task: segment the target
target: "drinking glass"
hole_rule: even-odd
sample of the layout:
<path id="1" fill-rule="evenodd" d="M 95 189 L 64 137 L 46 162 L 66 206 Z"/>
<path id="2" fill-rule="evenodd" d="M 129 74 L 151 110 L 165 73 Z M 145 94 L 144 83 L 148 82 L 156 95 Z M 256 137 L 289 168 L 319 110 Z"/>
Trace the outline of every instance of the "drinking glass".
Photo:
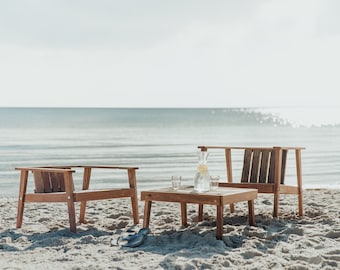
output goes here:
<path id="1" fill-rule="evenodd" d="M 174 190 L 178 190 L 180 188 L 181 184 L 181 178 L 182 180 L 181 176 L 173 176 L 171 177 L 172 181 L 172 187 Z"/>
<path id="2" fill-rule="evenodd" d="M 211 190 L 216 190 L 219 186 L 219 184 L 220 176 L 216 175 L 215 176 L 211 176 L 210 179 L 210 184 Z"/>

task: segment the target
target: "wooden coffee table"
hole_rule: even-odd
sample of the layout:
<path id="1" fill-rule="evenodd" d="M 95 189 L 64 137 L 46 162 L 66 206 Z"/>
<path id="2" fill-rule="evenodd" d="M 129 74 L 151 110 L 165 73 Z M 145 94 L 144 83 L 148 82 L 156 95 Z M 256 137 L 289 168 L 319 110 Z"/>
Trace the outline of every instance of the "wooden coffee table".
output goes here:
<path id="1" fill-rule="evenodd" d="M 199 221 L 202 221 L 202 210 L 204 204 L 216 205 L 217 210 L 216 215 L 216 239 L 222 239 L 223 231 L 223 211 L 225 205 L 243 201 L 248 201 L 249 223 L 251 225 L 255 225 L 254 210 L 254 201 L 257 197 L 257 189 L 219 187 L 218 189 L 202 193 L 196 193 L 192 186 L 184 186 L 178 190 L 174 190 L 171 188 L 162 188 L 153 190 L 141 191 L 141 200 L 145 200 L 144 217 L 143 227 L 149 227 L 151 207 L 153 201 L 172 202 L 177 202 L 181 204 L 181 217 L 182 225 L 187 225 L 187 203 L 200 204 Z"/>

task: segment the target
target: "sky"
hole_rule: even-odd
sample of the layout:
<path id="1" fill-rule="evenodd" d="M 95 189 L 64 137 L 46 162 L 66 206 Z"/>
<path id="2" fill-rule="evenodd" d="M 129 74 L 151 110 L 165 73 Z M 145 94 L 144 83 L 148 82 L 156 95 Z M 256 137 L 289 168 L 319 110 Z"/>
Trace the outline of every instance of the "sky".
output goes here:
<path id="1" fill-rule="evenodd" d="M 275 106 L 340 106 L 340 99 L 336 98 L 340 88 L 340 0 L 287 0 L 283 1 L 255 0 L 242 1 L 160 0 L 95 0 L 1 0 L 0 8 L 0 107 L 199 107 L 252 107 Z"/>

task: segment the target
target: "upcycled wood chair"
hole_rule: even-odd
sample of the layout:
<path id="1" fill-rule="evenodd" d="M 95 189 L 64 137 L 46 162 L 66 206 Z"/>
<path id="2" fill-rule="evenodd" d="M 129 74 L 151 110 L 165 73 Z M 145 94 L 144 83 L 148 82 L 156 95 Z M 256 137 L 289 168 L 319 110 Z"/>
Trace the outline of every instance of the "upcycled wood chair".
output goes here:
<path id="1" fill-rule="evenodd" d="M 197 146 L 202 151 L 206 151 L 209 149 L 220 149 L 225 151 L 227 178 L 227 182 L 220 182 L 219 186 L 225 187 L 246 188 L 256 188 L 259 193 L 272 193 L 274 196 L 274 205 L 273 216 L 277 218 L 278 214 L 279 198 L 281 194 L 296 194 L 298 197 L 298 210 L 299 216 L 303 216 L 302 178 L 301 167 L 301 150 L 306 149 L 301 147 L 239 147 L 217 146 Z M 289 150 L 295 151 L 297 186 L 285 185 L 285 176 L 287 156 Z M 240 182 L 233 182 L 232 165 L 232 150 L 244 150 L 242 175 L 241 176 Z M 230 205 L 230 211 L 234 213 L 234 205 Z M 202 205 L 198 211 L 202 212 Z"/>
<path id="2" fill-rule="evenodd" d="M 85 218 L 86 202 L 92 200 L 103 200 L 119 198 L 130 197 L 131 199 L 133 217 L 135 225 L 139 223 L 138 204 L 136 185 L 136 176 L 135 171 L 139 168 L 133 167 L 101 166 L 71 166 L 61 167 L 37 167 L 15 168 L 21 171 L 17 219 L 16 227 L 21 228 L 23 220 L 24 204 L 27 203 L 54 202 L 67 202 L 70 227 L 71 232 L 76 233 L 75 202 L 81 202 L 79 223 L 85 223 Z M 126 170 L 128 175 L 129 188 L 115 188 L 99 190 L 89 190 L 91 172 L 93 168 L 98 169 L 115 169 Z M 76 171 L 72 168 L 81 168 L 84 170 L 82 191 L 74 191 L 73 173 Z M 26 194 L 29 172 L 33 173 L 35 188 L 34 193 L 30 193 Z"/>

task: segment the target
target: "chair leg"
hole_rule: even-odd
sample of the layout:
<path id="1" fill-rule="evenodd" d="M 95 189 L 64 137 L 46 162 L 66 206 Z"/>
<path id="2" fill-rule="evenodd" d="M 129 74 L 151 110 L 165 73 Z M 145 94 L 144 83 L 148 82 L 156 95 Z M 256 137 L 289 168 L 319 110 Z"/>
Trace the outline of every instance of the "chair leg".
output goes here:
<path id="1" fill-rule="evenodd" d="M 297 176 L 298 194 L 298 202 L 299 212 L 299 216 L 303 216 L 304 215 L 303 210 L 303 206 L 302 187 L 302 181 L 301 162 L 301 151 L 300 149 L 296 149 L 295 153 L 296 159 L 296 168 Z"/>
<path id="2" fill-rule="evenodd" d="M 143 227 L 145 228 L 149 227 L 150 219 L 150 215 L 151 211 L 152 201 L 147 201 L 146 199 L 144 209 L 144 214 Z"/>
<path id="3" fill-rule="evenodd" d="M 132 197 L 131 195 L 132 212 L 133 214 L 134 224 L 138 224 L 139 222 L 139 216 L 138 203 L 137 196 L 135 193 Z"/>
<path id="4" fill-rule="evenodd" d="M 74 201 L 69 199 L 67 203 L 68 207 L 69 222 L 70 226 L 70 231 L 76 233 L 76 223 L 75 212 Z"/>
<path id="5" fill-rule="evenodd" d="M 22 225 L 24 208 L 25 196 L 27 187 L 28 171 L 26 170 L 22 170 L 21 173 L 20 178 L 20 182 L 19 197 L 18 202 L 17 221 L 16 226 L 17 228 L 21 228 Z"/>
<path id="6" fill-rule="evenodd" d="M 88 167 L 86 167 L 85 169 L 84 167 L 83 180 L 83 184 L 82 189 L 84 190 L 88 190 L 89 188 L 91 175 L 92 169 Z M 86 206 L 87 202 L 86 201 L 82 201 L 80 207 L 80 215 L 79 222 L 81 223 L 85 223 L 85 218 Z"/>
<path id="7" fill-rule="evenodd" d="M 304 215 L 303 208 L 303 197 L 302 192 L 303 191 L 299 192 L 298 197 L 298 202 L 299 212 L 299 216 L 303 216 Z"/>
<path id="8" fill-rule="evenodd" d="M 273 217 L 276 217 L 274 218 L 278 217 L 278 213 L 279 199 L 279 192 L 275 192 L 274 195 L 274 206 L 273 213 Z"/>
<path id="9" fill-rule="evenodd" d="M 79 222 L 81 223 L 85 223 L 85 219 L 86 205 L 87 201 L 82 201 L 80 207 L 80 213 Z"/>
<path id="10" fill-rule="evenodd" d="M 68 208 L 69 221 L 70 225 L 70 231 L 76 233 L 76 220 L 75 215 L 74 196 L 74 188 L 72 174 L 71 172 L 65 172 L 64 175 L 65 187 L 67 204 Z"/>
<path id="11" fill-rule="evenodd" d="M 279 147 L 274 147 L 275 168 L 274 185 L 274 204 L 273 217 L 277 218 L 278 214 L 279 199 L 280 193 L 280 183 L 281 179 L 282 161 L 282 149 Z"/>
<path id="12" fill-rule="evenodd" d="M 131 200 L 134 223 L 137 224 L 139 223 L 138 204 L 137 190 L 136 183 L 136 175 L 135 168 L 132 168 L 128 169 L 128 174 L 129 186 L 131 190 Z"/>

